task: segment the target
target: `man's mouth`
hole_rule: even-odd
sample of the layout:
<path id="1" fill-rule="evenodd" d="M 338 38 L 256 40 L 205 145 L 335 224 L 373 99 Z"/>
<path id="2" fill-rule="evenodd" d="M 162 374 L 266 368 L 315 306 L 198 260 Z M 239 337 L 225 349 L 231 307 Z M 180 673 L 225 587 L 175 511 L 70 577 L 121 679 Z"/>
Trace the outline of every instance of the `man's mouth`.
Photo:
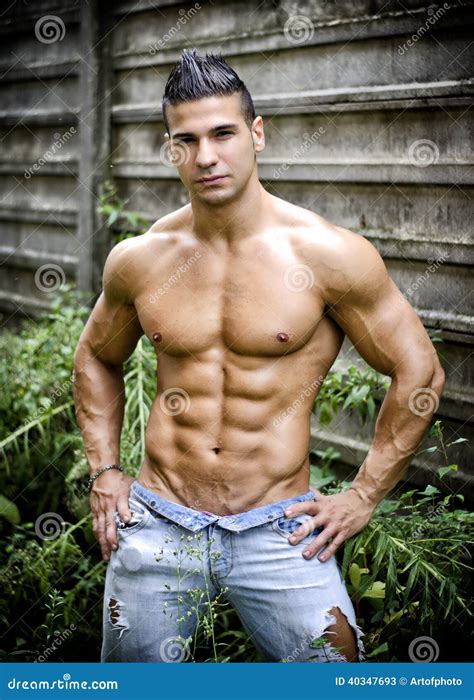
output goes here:
<path id="1" fill-rule="evenodd" d="M 205 184 L 210 184 L 219 182 L 225 179 L 226 176 L 222 175 L 218 175 L 214 176 L 207 176 L 199 179 L 198 182 Z"/>

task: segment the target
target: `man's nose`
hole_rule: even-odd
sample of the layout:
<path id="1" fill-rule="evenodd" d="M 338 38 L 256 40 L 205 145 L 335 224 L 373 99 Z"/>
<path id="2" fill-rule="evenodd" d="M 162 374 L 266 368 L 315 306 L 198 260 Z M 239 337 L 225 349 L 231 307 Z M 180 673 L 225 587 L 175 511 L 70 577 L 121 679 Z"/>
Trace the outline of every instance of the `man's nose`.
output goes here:
<path id="1" fill-rule="evenodd" d="M 195 161 L 197 166 L 203 169 L 210 167 L 216 163 L 218 159 L 216 154 L 214 150 L 209 142 L 204 140 L 199 143 L 198 150 Z"/>

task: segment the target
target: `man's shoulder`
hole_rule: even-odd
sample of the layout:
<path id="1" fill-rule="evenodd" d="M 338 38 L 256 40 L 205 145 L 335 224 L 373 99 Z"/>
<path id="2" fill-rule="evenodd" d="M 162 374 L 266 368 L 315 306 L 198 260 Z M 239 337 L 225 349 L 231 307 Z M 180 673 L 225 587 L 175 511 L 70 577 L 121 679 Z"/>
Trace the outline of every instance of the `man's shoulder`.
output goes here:
<path id="1" fill-rule="evenodd" d="M 341 257 L 345 258 L 365 249 L 369 246 L 374 247 L 362 235 L 334 223 L 313 211 L 284 201 L 284 209 L 288 219 L 288 230 L 294 242 L 306 250 L 308 254 L 314 255 L 319 259 L 323 256 L 323 260 L 330 261 L 331 257 L 337 256 L 340 261 Z"/>
<path id="2" fill-rule="evenodd" d="M 103 284 L 109 288 L 109 293 L 132 301 L 136 294 L 136 285 L 152 265 L 156 271 L 167 257 L 167 252 L 179 245 L 184 235 L 183 225 L 177 222 L 183 218 L 175 216 L 178 212 L 173 212 L 154 222 L 147 231 L 141 234 L 124 239 L 114 245 L 110 251 L 105 262 L 103 273 Z"/>
<path id="3" fill-rule="evenodd" d="M 144 233 L 124 239 L 116 244 L 111 250 L 109 254 L 110 262 L 131 265 L 142 261 L 150 260 L 150 255 L 157 259 L 155 256 L 178 243 L 184 235 L 184 229 L 185 221 L 180 209 L 157 219 Z"/>
<path id="4" fill-rule="evenodd" d="M 329 221 L 313 211 L 295 206 L 293 210 L 288 209 L 288 213 L 293 216 L 293 225 L 289 227 L 293 248 L 299 257 L 317 276 L 322 286 L 335 292 L 345 293 L 352 288 L 357 287 L 362 277 L 370 284 L 377 284 L 383 281 L 387 274 L 383 260 L 374 245 L 363 235 Z"/>

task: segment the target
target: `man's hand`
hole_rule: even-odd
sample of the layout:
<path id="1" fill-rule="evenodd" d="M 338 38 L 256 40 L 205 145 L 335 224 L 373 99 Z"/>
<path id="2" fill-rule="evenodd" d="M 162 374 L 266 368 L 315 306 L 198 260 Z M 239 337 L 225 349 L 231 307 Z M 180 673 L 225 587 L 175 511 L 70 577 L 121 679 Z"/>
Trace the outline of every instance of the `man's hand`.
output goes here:
<path id="1" fill-rule="evenodd" d="M 344 492 L 329 496 L 325 496 L 313 488 L 318 501 L 306 501 L 292 504 L 285 511 L 286 516 L 294 516 L 295 514 L 306 513 L 314 516 L 299 527 L 288 540 L 292 544 L 296 544 L 316 528 L 324 527 L 323 531 L 306 547 L 303 553 L 304 558 L 310 559 L 333 537 L 332 541 L 327 547 L 323 553 L 318 557 L 320 561 L 326 561 L 338 548 L 344 541 L 360 531 L 366 526 L 372 515 L 374 507 L 364 502 L 355 490 L 350 489 Z"/>
<path id="2" fill-rule="evenodd" d="M 117 550 L 118 546 L 116 534 L 117 528 L 114 518 L 114 514 L 117 510 L 121 518 L 126 522 L 132 517 L 128 502 L 130 487 L 134 479 L 129 476 L 114 470 L 109 470 L 100 475 L 93 483 L 90 500 L 92 514 L 93 532 L 100 545 L 104 561 L 109 561 L 111 549 Z"/>

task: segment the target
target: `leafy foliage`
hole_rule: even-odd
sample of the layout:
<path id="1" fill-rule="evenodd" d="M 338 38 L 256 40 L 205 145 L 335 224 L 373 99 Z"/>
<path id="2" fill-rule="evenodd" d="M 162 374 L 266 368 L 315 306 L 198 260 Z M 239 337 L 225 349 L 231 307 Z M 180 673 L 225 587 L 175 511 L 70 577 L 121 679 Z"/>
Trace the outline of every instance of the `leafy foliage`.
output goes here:
<path id="1" fill-rule="evenodd" d="M 74 417 L 71 380 L 74 349 L 89 311 L 72 288 L 63 287 L 50 312 L 39 319 L 27 321 L 18 332 L 6 331 L 0 336 L 0 349 L 6 359 L 0 368 L 2 384 L 0 432 L 2 495 L 0 502 L 0 572 L 6 595 L 0 602 L 0 620 L 4 632 L 0 660 L 96 661 L 100 654 L 103 591 L 105 567 L 91 529 L 88 495 L 84 487 L 87 471 L 82 442 Z M 462 498 L 441 495 L 442 478 L 458 467 L 449 463 L 448 451 L 456 441 L 445 446 L 442 425 L 438 420 L 432 430 L 447 464 L 438 471 L 440 489 L 430 484 L 423 492 L 407 491 L 398 501 L 383 500 L 368 526 L 337 553 L 362 628 L 366 630 L 365 647 L 371 660 L 406 660 L 408 645 L 416 629 L 443 641 L 441 661 L 456 653 L 456 660 L 467 659 L 472 567 L 467 551 L 472 539 L 472 515 L 458 506 Z M 126 412 L 122 436 L 122 461 L 135 477 L 143 458 L 145 429 L 156 386 L 154 350 L 145 337 L 124 367 L 126 382 Z M 261 661 L 232 607 L 218 600 L 210 605 L 196 636 L 192 658 L 201 661 Z M 358 411 L 363 419 L 374 415 L 373 399 L 385 388 L 384 378 L 352 366 L 346 375 L 336 368 L 330 372 L 315 405 L 321 421 L 326 424 L 339 409 Z M 338 480 L 331 466 L 340 457 L 333 447 L 318 454 L 318 466 L 312 468 L 311 483 L 329 494 L 348 487 L 346 482 Z M 40 515 L 56 514 L 61 524 L 55 539 L 40 537 L 37 532 Z"/>

